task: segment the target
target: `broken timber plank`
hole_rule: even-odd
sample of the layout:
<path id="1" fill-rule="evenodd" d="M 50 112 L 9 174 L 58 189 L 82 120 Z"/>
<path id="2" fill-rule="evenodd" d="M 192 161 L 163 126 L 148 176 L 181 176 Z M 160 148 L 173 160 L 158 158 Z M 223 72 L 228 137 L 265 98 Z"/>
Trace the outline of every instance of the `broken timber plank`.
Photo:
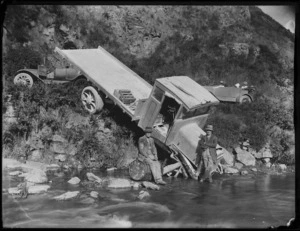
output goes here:
<path id="1" fill-rule="evenodd" d="M 181 163 L 179 162 L 176 163 L 168 165 L 163 168 L 163 175 L 164 175 L 180 167 L 181 165 Z"/>
<path id="2" fill-rule="evenodd" d="M 179 159 L 180 159 L 183 164 L 183 165 L 187 170 L 188 174 L 190 175 L 192 179 L 197 180 L 198 178 L 198 177 L 195 170 L 189 161 L 182 153 L 178 152 Z"/>

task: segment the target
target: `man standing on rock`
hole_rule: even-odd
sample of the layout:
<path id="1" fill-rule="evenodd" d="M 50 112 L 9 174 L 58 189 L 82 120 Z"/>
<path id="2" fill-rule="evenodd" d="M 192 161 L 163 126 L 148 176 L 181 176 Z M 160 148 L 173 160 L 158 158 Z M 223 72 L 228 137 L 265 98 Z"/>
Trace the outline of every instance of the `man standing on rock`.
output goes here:
<path id="1" fill-rule="evenodd" d="M 200 154 L 200 162 L 197 169 L 197 175 L 199 176 L 202 171 L 203 166 L 204 168 L 204 176 L 200 178 L 200 182 L 202 182 L 207 179 L 211 182 L 212 182 L 212 178 L 211 176 L 212 172 L 216 169 L 217 165 L 217 155 L 216 151 L 217 141 L 217 137 L 213 135 L 212 136 L 213 126 L 211 125 L 207 125 L 205 129 L 206 133 L 206 136 L 200 138 L 198 145 L 198 150 L 199 148 L 198 154 Z"/>
<path id="2" fill-rule="evenodd" d="M 151 127 L 146 127 L 144 131 L 145 135 L 139 138 L 138 144 L 139 148 L 139 159 L 149 164 L 154 180 L 157 184 L 161 184 L 165 186 L 166 182 L 162 180 L 162 175 L 160 162 L 158 161 L 157 152 L 154 142 L 153 138 L 151 137 L 152 129 Z"/>

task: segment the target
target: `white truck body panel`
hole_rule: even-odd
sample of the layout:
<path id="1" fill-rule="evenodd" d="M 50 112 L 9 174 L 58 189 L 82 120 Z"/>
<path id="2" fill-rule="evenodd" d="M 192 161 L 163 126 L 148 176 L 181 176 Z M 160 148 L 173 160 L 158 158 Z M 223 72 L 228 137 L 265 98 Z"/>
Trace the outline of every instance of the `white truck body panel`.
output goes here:
<path id="1" fill-rule="evenodd" d="M 55 49 L 61 56 L 65 58 L 81 70 L 88 79 L 92 82 L 110 98 L 122 108 L 133 118 L 135 108 L 130 106 L 123 103 L 113 94 L 116 89 L 126 89 L 131 90 L 132 95 L 136 98 L 136 102 L 140 99 L 144 99 L 148 98 L 153 87 L 138 75 L 104 49 L 100 47 L 97 49 L 87 49 L 65 50 L 61 50 L 58 48 Z"/>

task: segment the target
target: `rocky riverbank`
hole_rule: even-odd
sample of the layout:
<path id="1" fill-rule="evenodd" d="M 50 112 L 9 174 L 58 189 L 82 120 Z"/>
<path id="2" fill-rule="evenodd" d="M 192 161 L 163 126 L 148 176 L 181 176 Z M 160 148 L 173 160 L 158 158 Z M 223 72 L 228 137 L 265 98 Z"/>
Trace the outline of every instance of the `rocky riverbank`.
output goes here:
<path id="1" fill-rule="evenodd" d="M 127 178 L 122 178 L 116 177 L 112 174 L 115 169 L 107 169 L 107 176 L 102 178 L 96 175 L 90 170 L 83 169 L 80 167 L 76 169 L 65 166 L 61 167 L 55 164 L 46 164 L 38 162 L 30 161 L 23 163 L 13 159 L 3 158 L 3 171 L 7 171 L 10 177 L 19 178 L 20 183 L 16 186 L 8 188 L 7 193 L 11 195 L 15 198 L 26 198 L 35 194 L 47 193 L 48 190 L 58 184 L 65 183 L 76 186 L 83 186 L 84 190 L 75 189 L 73 190 L 60 191 L 58 195 L 53 195 L 53 200 L 68 200 L 77 199 L 86 201 L 86 203 L 93 203 L 104 196 L 97 191 L 101 188 L 120 190 L 125 189 L 131 189 L 135 191 L 135 200 L 147 200 L 147 198 L 151 196 L 151 190 L 160 190 L 161 187 L 151 182 L 143 181 L 133 181 L 129 179 L 129 175 Z M 293 173 L 295 170 L 294 166 L 288 166 L 281 164 L 274 164 L 269 167 L 262 163 L 255 166 L 242 166 L 236 162 L 232 167 L 226 167 L 222 173 L 232 175 L 245 175 L 272 174 L 278 175 L 280 174 Z"/>

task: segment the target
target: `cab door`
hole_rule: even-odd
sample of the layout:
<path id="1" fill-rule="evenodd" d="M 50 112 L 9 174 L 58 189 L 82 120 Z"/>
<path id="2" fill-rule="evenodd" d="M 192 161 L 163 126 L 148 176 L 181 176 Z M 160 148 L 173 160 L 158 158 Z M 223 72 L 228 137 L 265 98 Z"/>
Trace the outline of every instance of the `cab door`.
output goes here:
<path id="1" fill-rule="evenodd" d="M 154 86 L 154 88 L 150 96 L 147 101 L 148 101 L 145 106 L 145 108 L 144 112 L 139 121 L 138 126 L 144 129 L 149 126 L 150 127 L 152 127 L 155 121 L 160 110 L 161 106 L 164 96 L 164 91 L 160 88 L 156 86 Z"/>

